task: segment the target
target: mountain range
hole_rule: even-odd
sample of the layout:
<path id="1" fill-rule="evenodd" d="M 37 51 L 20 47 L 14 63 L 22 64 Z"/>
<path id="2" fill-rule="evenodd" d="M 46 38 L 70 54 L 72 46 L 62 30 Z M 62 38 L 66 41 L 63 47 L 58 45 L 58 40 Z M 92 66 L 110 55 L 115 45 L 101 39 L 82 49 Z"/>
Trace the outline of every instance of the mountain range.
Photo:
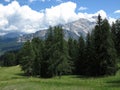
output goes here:
<path id="1" fill-rule="evenodd" d="M 35 33 L 25 34 L 17 32 L 9 33 L 5 35 L 0 37 L 0 44 L 1 42 L 0 47 L 0 52 L 4 52 L 6 51 L 20 48 L 24 42 L 28 41 L 26 40 L 31 40 L 35 37 L 38 37 L 42 39 L 46 39 L 45 38 L 47 35 L 47 29 L 43 30 L 39 30 L 36 32 Z M 69 40 L 67 39 L 70 38 L 70 37 L 74 39 L 78 39 L 81 35 L 85 38 L 88 32 L 91 32 L 94 27 L 96 23 L 95 21 L 81 18 L 81 19 L 78 20 L 70 23 L 64 24 L 66 25 L 61 25 L 63 29 L 64 35 L 65 40 Z"/>
<path id="2" fill-rule="evenodd" d="M 66 39 L 67 41 L 69 37 L 70 39 L 70 37 L 74 39 L 78 39 L 81 35 L 85 38 L 88 32 L 91 32 L 94 27 L 96 23 L 93 21 L 92 21 L 85 19 L 79 19 L 79 20 L 69 23 L 68 23 L 64 25 L 59 25 L 62 26 L 64 34 L 65 41 Z M 27 40 L 31 40 L 36 37 L 38 37 L 42 39 L 46 39 L 45 38 L 47 35 L 47 29 L 43 30 L 40 30 L 34 33 L 28 34 L 23 35 L 18 38 L 18 42 L 26 42 Z"/>

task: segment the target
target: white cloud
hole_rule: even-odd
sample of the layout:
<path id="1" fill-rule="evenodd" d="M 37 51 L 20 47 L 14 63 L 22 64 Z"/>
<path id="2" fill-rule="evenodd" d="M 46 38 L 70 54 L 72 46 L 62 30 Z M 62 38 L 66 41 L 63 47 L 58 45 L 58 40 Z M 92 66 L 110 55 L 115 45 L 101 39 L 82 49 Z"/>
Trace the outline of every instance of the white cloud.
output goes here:
<path id="1" fill-rule="evenodd" d="M 117 10 L 113 13 L 117 13 L 120 14 L 120 10 Z"/>
<path id="2" fill-rule="evenodd" d="M 89 8 L 85 7 L 81 7 L 80 6 L 79 11 L 87 10 Z"/>
<path id="3" fill-rule="evenodd" d="M 87 19 L 91 21 L 96 21 L 97 18 L 96 17 L 100 14 L 102 16 L 102 20 L 103 19 L 107 18 L 107 15 L 105 11 L 103 10 L 99 10 L 99 11 L 93 14 L 83 13 L 79 12 L 81 13 L 78 13 L 79 18 L 82 18 Z"/>
<path id="4" fill-rule="evenodd" d="M 10 2 L 10 0 L 3 0 L 6 2 Z"/>
<path id="5" fill-rule="evenodd" d="M 83 13 L 76 13 L 75 11 L 77 7 L 76 3 L 72 2 L 61 3 L 60 5 L 49 8 L 43 9 L 45 10 L 40 10 L 40 12 L 33 10 L 28 6 L 26 5 L 22 6 L 21 7 L 17 1 L 14 1 L 9 4 L 5 6 L 5 5 L 0 4 L 0 33 L 12 32 L 16 31 L 19 32 L 32 33 L 37 31 L 38 30 L 47 28 L 51 25 L 52 26 L 60 24 L 63 24 L 77 20 L 80 18 L 83 18 L 95 21 L 95 20 L 97 20 L 92 17 L 97 17 L 99 13 L 103 18 L 104 18 L 108 17 L 107 16 L 105 11 L 101 10 L 93 14 Z M 114 18 L 109 17 L 110 21 L 110 22 L 114 21 Z M 1 35 L 3 35 L 2 33 Z"/>
<path id="6" fill-rule="evenodd" d="M 95 21 L 94 22 L 97 20 L 97 16 L 100 14 L 102 19 L 106 19 L 104 18 L 108 19 L 108 20 L 111 25 L 113 21 L 114 23 L 116 20 L 117 19 L 107 16 L 106 12 L 104 10 L 100 10 L 98 11 L 97 12 L 93 14 L 83 13 L 78 13 L 79 18 L 82 18 L 87 19 L 91 21 Z"/>
<path id="7" fill-rule="evenodd" d="M 0 14 L 1 12 L 0 17 L 0 30 L 5 31 L 5 32 L 8 31 L 8 32 L 19 31 L 29 33 L 35 32 L 35 31 L 45 27 L 43 23 L 43 20 L 42 20 L 44 16 L 44 14 L 42 13 L 40 13 L 31 9 L 29 6 L 20 6 L 18 2 L 17 1 L 13 1 L 13 2 L 9 4 L 6 6 L 4 6 L 0 4 Z"/>
<path id="8" fill-rule="evenodd" d="M 108 17 L 108 18 L 110 25 L 113 25 L 111 24 L 117 20 L 114 18 Z"/>
<path id="9" fill-rule="evenodd" d="M 76 4 L 72 2 L 66 2 L 68 3 L 63 3 L 57 6 L 49 8 L 48 7 L 45 11 L 46 22 L 47 21 L 49 25 L 63 24 L 69 22 L 73 21 L 78 19 L 76 12 L 75 14 Z"/>

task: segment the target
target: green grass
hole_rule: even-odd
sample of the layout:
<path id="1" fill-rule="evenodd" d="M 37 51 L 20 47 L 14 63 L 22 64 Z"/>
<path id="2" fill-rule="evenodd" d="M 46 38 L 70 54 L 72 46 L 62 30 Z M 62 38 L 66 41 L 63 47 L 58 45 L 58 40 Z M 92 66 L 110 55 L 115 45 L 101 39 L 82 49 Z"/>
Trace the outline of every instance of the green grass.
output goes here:
<path id="1" fill-rule="evenodd" d="M 58 77 L 57 77 L 49 79 L 44 79 L 32 77 L 29 77 L 23 76 L 23 72 L 21 71 L 19 66 L 14 66 L 12 67 L 0 67 L 0 90 L 120 90 L 120 72 L 118 72 L 116 76 L 112 76 L 99 78 L 83 78 L 81 77 L 82 78 L 75 76 L 62 76 L 60 80 Z"/>

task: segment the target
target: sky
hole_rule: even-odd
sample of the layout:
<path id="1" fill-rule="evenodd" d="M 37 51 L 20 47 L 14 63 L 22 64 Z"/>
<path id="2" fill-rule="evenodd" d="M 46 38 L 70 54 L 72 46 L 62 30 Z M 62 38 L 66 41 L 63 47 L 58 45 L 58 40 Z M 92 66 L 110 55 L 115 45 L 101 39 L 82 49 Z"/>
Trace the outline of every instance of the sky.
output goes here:
<path id="1" fill-rule="evenodd" d="M 108 19 L 110 23 L 114 22 L 116 19 L 120 18 L 120 0 L 0 0 L 0 36 L 3 35 L 7 34 L 9 32 L 17 32 L 32 33 L 37 31 L 40 30 L 48 28 L 50 26 L 58 25 L 59 24 L 63 24 L 67 23 L 72 22 L 81 18 L 84 18 L 89 20 L 94 21 L 92 17 L 95 16 L 97 16 L 99 14 L 101 15 L 103 19 L 106 18 Z"/>

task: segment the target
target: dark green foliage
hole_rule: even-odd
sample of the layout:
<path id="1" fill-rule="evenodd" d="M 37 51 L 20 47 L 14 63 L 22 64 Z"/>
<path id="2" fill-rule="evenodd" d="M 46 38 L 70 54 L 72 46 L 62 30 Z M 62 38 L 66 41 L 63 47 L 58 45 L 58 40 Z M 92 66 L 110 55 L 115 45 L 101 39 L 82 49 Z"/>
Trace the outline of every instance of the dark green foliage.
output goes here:
<path id="1" fill-rule="evenodd" d="M 85 53 L 85 42 L 82 36 L 80 36 L 78 43 L 78 51 L 79 55 L 78 53 L 78 58 L 75 62 L 76 70 L 76 74 L 81 74 L 81 75 L 85 73 L 85 70 L 84 70 L 86 66 Z"/>
<path id="2" fill-rule="evenodd" d="M 34 52 L 32 44 L 29 42 L 31 41 L 27 41 L 24 45 L 20 52 L 22 53 L 20 54 L 21 56 L 20 64 L 22 68 L 23 71 L 24 69 L 25 74 L 28 75 L 33 75 L 33 65 L 35 58 L 35 52 Z"/>
<path id="3" fill-rule="evenodd" d="M 43 55 L 44 51 L 43 53 L 44 49 L 44 42 L 38 38 L 34 38 L 32 41 L 33 50 L 34 50 L 36 56 L 33 63 L 33 71 L 34 75 L 41 75 L 42 67 L 43 59 Z"/>
<path id="4" fill-rule="evenodd" d="M 47 77 L 60 76 L 63 74 L 66 74 L 71 71 L 71 69 L 68 52 L 67 46 L 67 42 L 63 39 L 64 37 L 62 28 L 58 26 L 59 27 L 53 27 L 55 28 L 50 27 L 48 31 L 48 36 L 45 41 L 38 39 L 40 38 L 34 38 L 30 43 L 29 41 L 25 43 L 23 47 L 20 52 L 22 53 L 20 54 L 22 57 L 21 62 L 22 70 L 28 75 L 33 75 L 42 77 L 47 78 Z"/>
<path id="5" fill-rule="evenodd" d="M 100 15 L 98 18 L 98 22 L 96 26 L 95 25 L 95 29 L 93 35 L 93 39 L 94 47 L 95 55 L 94 59 L 96 63 L 94 71 L 94 75 L 110 75 L 115 74 L 116 70 L 116 52 L 114 47 L 114 43 L 113 43 L 111 34 L 110 33 L 110 27 L 108 22 L 105 18 L 104 20 L 100 19 Z"/>
<path id="6" fill-rule="evenodd" d="M 76 70 L 75 66 L 76 67 L 75 61 L 76 62 L 77 59 L 78 61 L 78 44 L 77 40 L 73 40 L 72 38 L 69 38 L 68 43 L 68 51 L 70 58 L 72 69 L 72 70 L 71 74 L 75 74 Z"/>
<path id="7" fill-rule="evenodd" d="M 15 54 L 13 53 L 6 53 L 4 57 L 3 65 L 6 66 L 10 66 L 14 65 L 15 61 Z"/>
<path id="8" fill-rule="evenodd" d="M 96 65 L 95 60 L 94 62 L 95 58 L 94 60 L 95 51 L 94 53 L 94 48 L 92 40 L 92 35 L 89 34 L 91 33 L 88 33 L 86 39 L 85 53 L 85 56 L 86 66 L 84 70 L 85 70 L 85 75 L 89 76 L 93 76 L 94 72 L 93 73 L 94 69 L 94 65 Z"/>
<path id="9" fill-rule="evenodd" d="M 112 24 L 111 33 L 112 31 L 113 40 L 115 44 L 115 46 L 117 53 L 118 57 L 120 57 L 120 19 L 119 19 L 114 23 Z"/>
<path id="10" fill-rule="evenodd" d="M 51 59 L 52 60 L 51 56 L 52 57 L 54 49 L 53 46 L 54 37 L 53 36 L 53 29 L 51 26 L 48 30 L 48 35 L 46 39 L 45 40 L 45 46 L 44 53 L 45 51 L 44 56 L 44 60 L 43 67 L 44 65 L 43 70 L 42 76 L 45 77 L 52 77 L 53 75 L 53 70 L 50 69 L 50 63 L 52 63 Z"/>
<path id="11" fill-rule="evenodd" d="M 79 57 L 75 62 L 75 66 L 76 74 L 80 75 L 95 76 L 112 75 L 114 75 L 115 74 L 117 70 L 116 57 L 116 51 L 114 46 L 113 37 L 110 31 L 110 26 L 107 20 L 107 19 L 102 20 L 100 14 L 98 17 L 98 21 L 96 26 L 95 27 L 95 28 L 91 34 L 88 33 L 87 38 L 86 36 L 86 41 L 81 37 L 79 38 L 78 45 L 78 54 L 79 52 L 78 57 Z M 71 54 L 71 51 L 70 52 Z"/>
<path id="12" fill-rule="evenodd" d="M 67 74 L 66 73 L 71 71 L 70 67 L 69 56 L 67 50 L 68 52 L 67 47 L 67 45 L 65 44 L 67 44 L 65 40 L 62 38 L 64 38 L 63 31 L 61 27 L 54 27 L 53 34 L 53 39 L 52 43 L 53 41 L 51 48 L 50 48 L 52 52 L 50 57 L 48 58 L 50 58 L 49 63 L 50 64 L 48 68 L 52 73 L 52 76 L 56 76 L 59 75 L 59 76 L 63 74 Z"/>
<path id="13" fill-rule="evenodd" d="M 12 66 L 20 64 L 19 63 L 17 57 L 17 55 L 18 51 L 9 51 L 0 56 L 0 66 Z"/>

